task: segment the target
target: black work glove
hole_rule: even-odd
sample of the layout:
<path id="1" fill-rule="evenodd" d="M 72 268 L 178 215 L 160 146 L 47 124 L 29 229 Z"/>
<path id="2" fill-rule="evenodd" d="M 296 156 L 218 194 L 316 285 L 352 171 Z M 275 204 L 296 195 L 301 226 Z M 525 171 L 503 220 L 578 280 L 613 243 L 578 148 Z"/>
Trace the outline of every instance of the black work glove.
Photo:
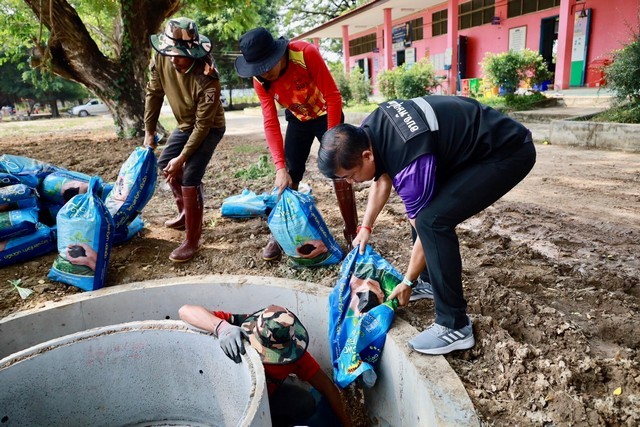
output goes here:
<path id="1" fill-rule="evenodd" d="M 216 330 L 222 350 L 227 356 L 236 363 L 241 363 L 241 355 L 246 354 L 244 344 L 242 340 L 243 338 L 248 340 L 248 334 L 241 327 L 232 325 L 225 321 L 223 321 L 217 326 Z"/>

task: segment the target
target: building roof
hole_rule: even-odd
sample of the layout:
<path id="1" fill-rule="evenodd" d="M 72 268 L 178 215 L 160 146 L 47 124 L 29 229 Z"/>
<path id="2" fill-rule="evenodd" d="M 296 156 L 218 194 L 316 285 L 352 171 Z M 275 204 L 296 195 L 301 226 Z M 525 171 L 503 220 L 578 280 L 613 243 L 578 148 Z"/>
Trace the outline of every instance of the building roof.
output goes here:
<path id="1" fill-rule="evenodd" d="M 447 0 L 374 0 L 370 2 L 329 21 L 315 28 L 293 38 L 293 40 L 316 38 L 342 38 L 342 26 L 348 25 L 348 34 L 355 34 L 384 24 L 384 9 L 392 9 L 392 21 L 400 19 L 406 16 L 412 15 L 427 8 L 440 4 L 446 5 Z"/>

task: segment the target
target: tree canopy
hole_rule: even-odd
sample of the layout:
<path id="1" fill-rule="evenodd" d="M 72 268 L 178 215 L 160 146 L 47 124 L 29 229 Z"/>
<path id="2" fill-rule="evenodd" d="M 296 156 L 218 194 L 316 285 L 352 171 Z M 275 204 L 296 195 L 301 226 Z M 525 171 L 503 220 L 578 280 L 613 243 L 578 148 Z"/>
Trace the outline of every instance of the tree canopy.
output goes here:
<path id="1" fill-rule="evenodd" d="M 254 0 L 219 0 L 212 2 L 205 0 L 195 0 L 188 2 L 177 0 L 22 0 L 4 0 L 0 8 L 2 12 L 2 23 L 0 35 L 5 41 L 5 56 L 18 55 L 20 50 L 29 49 L 32 64 L 54 74 L 80 83 L 104 101 L 110 109 L 121 136 L 128 137 L 140 135 L 143 129 L 144 99 L 144 90 L 151 51 L 149 36 L 160 31 L 165 20 L 181 11 L 205 15 L 217 34 L 207 34 L 213 41 L 237 39 L 243 32 L 260 24 L 265 11 L 276 10 L 280 1 Z"/>
<path id="2" fill-rule="evenodd" d="M 29 76 L 44 87 L 52 88 L 54 75 L 80 83 L 107 104 L 112 114 L 120 136 L 129 137 L 140 135 L 143 129 L 144 91 L 151 52 L 149 36 L 160 31 L 167 18 L 177 14 L 193 18 L 200 25 L 200 32 L 210 38 L 214 47 L 213 55 L 219 66 L 224 84 L 231 88 L 240 82 L 233 70 L 233 61 L 237 55 L 237 41 L 242 33 L 257 26 L 265 26 L 275 34 L 290 36 L 298 34 L 337 16 L 365 2 L 365 0 L 320 0 L 312 4 L 305 0 L 219 0 L 213 1 L 201 0 L 42 0 L 4 0 L 0 6 L 0 36 L 5 44 L 1 53 L 5 59 L 24 60 L 25 51 L 29 53 L 31 65 L 38 70 Z M 334 42 L 333 50 L 339 49 Z"/>
<path id="3" fill-rule="evenodd" d="M 357 7 L 366 3 L 371 0 L 319 0 L 314 2 L 310 2 L 306 0 L 290 0 L 282 9 L 282 25 L 288 36 L 294 36 L 305 32 L 330 20 L 336 18 L 349 11 Z M 342 53 L 342 39 L 328 39 L 322 41 L 322 47 L 328 51 L 336 53 Z"/>

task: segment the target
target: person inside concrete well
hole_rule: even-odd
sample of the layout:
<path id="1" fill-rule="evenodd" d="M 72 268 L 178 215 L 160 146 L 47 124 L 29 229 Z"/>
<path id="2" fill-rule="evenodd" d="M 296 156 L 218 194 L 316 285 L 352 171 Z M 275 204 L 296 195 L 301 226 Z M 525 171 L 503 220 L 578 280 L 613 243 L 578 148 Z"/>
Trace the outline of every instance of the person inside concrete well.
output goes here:
<path id="1" fill-rule="evenodd" d="M 178 125 L 169 136 L 166 146 L 158 160 L 158 164 L 172 191 L 178 210 L 178 217 L 164 222 L 167 227 L 179 230 L 186 230 L 186 236 L 182 244 L 168 256 L 173 262 L 187 262 L 197 254 L 201 235 L 204 203 L 202 181 L 203 176 L 215 149 L 225 132 L 225 121 L 224 110 L 220 102 L 220 84 L 219 75 L 210 52 L 211 44 L 208 38 L 199 34 L 196 23 L 190 19 L 182 17 L 168 20 L 163 33 L 151 36 L 151 45 L 156 51 L 151 61 L 149 81 L 146 88 L 145 115 L 145 132 L 144 145 L 156 148 L 155 133 L 165 94 Z"/>
<path id="2" fill-rule="evenodd" d="M 202 306 L 192 305 L 184 305 L 179 310 L 179 315 L 182 320 L 196 327 L 213 333 L 218 339 L 224 353 L 236 363 L 242 363 L 241 355 L 245 354 L 244 343 L 245 339 L 258 353 L 264 366 L 273 426 L 309 425 L 307 426 L 336 425 L 350 426 L 351 422 L 338 388 L 322 370 L 316 360 L 307 350 L 309 339 L 308 332 L 296 315 L 285 307 L 271 305 L 252 314 L 234 314 L 223 311 L 211 311 Z M 308 382 L 319 394 L 320 399 L 317 403 L 313 393 L 286 380 L 291 375 L 295 375 L 300 380 Z"/>
<path id="3" fill-rule="evenodd" d="M 458 224 L 488 207 L 520 182 L 534 166 L 536 155 L 530 132 L 518 122 L 470 98 L 450 96 L 428 96 L 409 100 L 396 100 L 383 103 L 358 126 L 342 124 L 328 131 L 323 137 L 318 156 L 319 170 L 328 177 L 343 178 L 350 182 L 372 181 L 362 225 L 353 243 L 363 251 L 372 234 L 376 219 L 388 200 L 392 186 L 405 205 L 410 224 L 417 234 L 404 280 L 396 286 L 389 298 L 398 298 L 400 307 L 407 304 L 418 283 L 424 294 L 432 295 L 435 303 L 435 322 L 409 342 L 410 348 L 426 354 L 445 354 L 455 350 L 470 349 L 475 343 L 471 320 L 466 312 L 467 304 L 463 294 L 461 257 L 455 228 Z M 417 280 L 421 273 L 429 282 Z"/>
<path id="4" fill-rule="evenodd" d="M 276 39 L 263 27 L 250 30 L 241 36 L 239 43 L 242 55 L 235 60 L 235 68 L 238 75 L 245 78 L 253 78 L 253 84 L 261 104 L 266 140 L 276 168 L 275 184 L 281 193 L 287 187 L 297 190 L 305 172 L 306 164 L 314 139 L 320 140 L 325 132 L 343 121 L 342 98 L 333 77 L 315 45 L 302 41 L 289 41 L 282 37 Z M 349 245 L 356 234 L 357 214 L 353 190 L 350 183 L 336 178 L 334 185 L 341 213 L 345 222 L 344 233 Z M 278 259 L 282 250 L 271 235 L 263 251 L 263 259 L 270 261 Z M 275 101 L 284 108 L 287 126 L 284 142 Z"/>

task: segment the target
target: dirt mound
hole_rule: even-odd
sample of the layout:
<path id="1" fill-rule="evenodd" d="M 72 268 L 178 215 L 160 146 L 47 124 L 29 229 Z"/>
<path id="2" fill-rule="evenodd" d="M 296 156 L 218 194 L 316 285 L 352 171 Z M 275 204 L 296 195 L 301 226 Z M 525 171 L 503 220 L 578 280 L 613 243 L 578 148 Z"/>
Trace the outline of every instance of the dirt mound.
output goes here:
<path id="1" fill-rule="evenodd" d="M 630 426 L 640 425 L 640 367 L 638 362 L 640 339 L 640 259 L 640 155 L 578 150 L 538 145 L 538 162 L 531 175 L 505 198 L 460 226 L 459 233 L 463 262 L 464 285 L 477 343 L 473 349 L 446 356 L 462 379 L 485 425 Z M 295 269 L 284 260 L 273 264 L 263 262 L 259 254 L 270 232 L 264 219 L 232 220 L 220 217 L 220 205 L 225 197 L 240 193 L 245 186 L 258 193 L 272 189 L 272 176 L 246 182 L 233 174 L 257 162 L 259 155 L 268 153 L 262 133 L 227 135 L 215 154 L 205 179 L 205 222 L 201 252 L 192 262 L 179 266 L 168 261 L 168 254 L 179 243 L 183 233 L 162 227 L 164 220 L 175 213 L 169 189 L 160 180 L 155 195 L 143 213 L 147 225 L 139 237 L 113 250 L 107 286 L 145 280 L 196 274 L 248 274 L 293 278 L 333 286 L 339 268 Z M 43 135 L 37 139 L 14 137 L 0 141 L 0 152 L 27 156 L 113 181 L 123 161 L 140 141 L 120 142 L 105 132 L 87 130 Z M 56 254 L 52 254 L 0 270 L 0 317 L 75 293 L 77 289 L 49 281 L 46 276 Z M 410 233 L 401 202 L 395 195 L 376 223 L 371 245 L 401 271 L 406 267 L 410 250 Z M 305 179 L 310 184 L 328 228 L 342 241 L 341 220 L 330 183 L 321 177 L 312 161 Z M 419 300 L 397 313 L 420 330 L 433 322 L 433 301 Z M 6 279 L 22 279 L 22 285 L 35 290 L 35 294 L 23 302 Z M 356 188 L 360 213 L 364 212 L 366 187 Z"/>

